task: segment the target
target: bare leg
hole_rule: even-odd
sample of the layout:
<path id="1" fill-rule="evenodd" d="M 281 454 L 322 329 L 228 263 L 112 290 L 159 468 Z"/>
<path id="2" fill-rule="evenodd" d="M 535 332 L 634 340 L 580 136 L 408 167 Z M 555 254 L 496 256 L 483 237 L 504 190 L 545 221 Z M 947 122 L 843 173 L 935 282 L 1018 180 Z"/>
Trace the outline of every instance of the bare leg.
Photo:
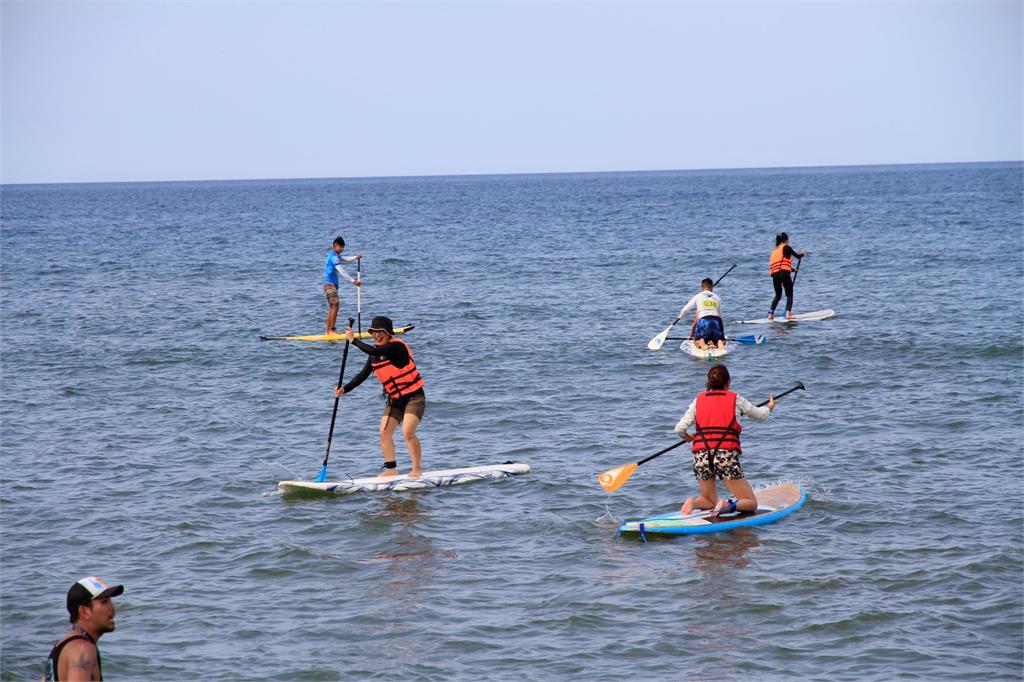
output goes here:
<path id="1" fill-rule="evenodd" d="M 336 321 L 340 306 L 339 304 L 330 304 L 327 316 L 326 327 L 326 333 L 329 334 L 335 329 Z"/>
<path id="2" fill-rule="evenodd" d="M 421 447 L 420 440 L 415 432 L 421 420 L 414 414 L 406 413 L 403 420 L 402 427 L 402 432 L 405 439 L 412 463 L 412 469 L 409 473 L 409 477 L 418 477 L 421 473 Z"/>
<path id="3" fill-rule="evenodd" d="M 381 449 L 385 463 L 393 463 L 396 461 L 395 448 L 393 441 L 393 435 L 397 427 L 398 423 L 397 419 L 388 415 L 384 415 L 381 420 L 380 427 L 380 441 Z M 397 468 L 389 468 L 380 473 L 380 476 L 394 476 L 398 475 Z"/>
<path id="4" fill-rule="evenodd" d="M 740 479 L 724 480 L 723 482 L 737 500 L 737 510 L 745 512 L 752 512 L 757 510 L 757 499 L 747 479 L 742 478 Z"/>
<path id="5" fill-rule="evenodd" d="M 694 508 L 703 510 L 712 509 L 718 500 L 715 480 L 699 480 L 700 494 L 694 498 L 688 498 L 684 503 L 680 511 L 684 514 L 691 514 Z"/>

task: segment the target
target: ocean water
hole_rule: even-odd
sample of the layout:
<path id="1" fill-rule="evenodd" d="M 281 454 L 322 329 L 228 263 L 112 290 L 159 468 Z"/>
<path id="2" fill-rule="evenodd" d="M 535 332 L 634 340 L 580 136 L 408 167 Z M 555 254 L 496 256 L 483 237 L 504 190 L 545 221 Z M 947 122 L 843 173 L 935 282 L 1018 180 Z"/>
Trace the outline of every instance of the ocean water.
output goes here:
<path id="1" fill-rule="evenodd" d="M 0 485 L 0 679 L 36 678 L 53 641 L 67 628 L 64 595 L 72 581 L 91 573 L 124 584 L 115 630 L 100 641 L 107 679 L 669 680 L 686 679 L 1021 679 L 1024 653 L 1024 465 L 1024 405 L 1022 165 L 999 164 L 603 174 L 3 187 L 0 238 L 0 450 L 3 464 Z M 767 333 L 768 344 L 736 348 L 726 359 L 737 392 L 757 402 L 802 380 L 808 390 L 786 396 L 768 422 L 745 424 L 743 464 L 754 487 L 790 480 L 810 492 L 806 507 L 777 524 L 716 535 L 640 542 L 615 535 L 621 519 L 670 510 L 696 489 L 685 448 L 646 464 L 614 495 L 602 492 L 596 475 L 674 443 L 673 424 L 703 385 L 708 365 L 668 345 L 654 353 L 644 347 L 698 288 L 699 280 L 737 266 L 719 285 L 727 321 L 765 316 L 772 294 L 766 260 L 781 229 L 807 254 L 796 285 L 796 312 L 835 308 L 834 319 L 788 327 L 728 326 L 733 334 Z M 379 313 L 417 326 L 407 337 L 426 380 L 428 407 L 420 432 L 426 469 L 524 460 L 533 467 L 526 477 L 426 492 L 289 498 L 275 494 L 276 480 L 315 477 L 323 455 L 342 345 L 259 341 L 260 334 L 320 333 L 325 310 L 321 287 L 323 260 L 336 233 L 364 255 L 362 324 Z M 341 401 L 329 468 L 332 478 L 373 474 L 380 462 L 376 431 L 382 401 L 372 379 Z M 342 291 L 342 317 L 356 311 L 350 286 Z M 364 358 L 353 350 L 349 377 Z M 398 464 L 409 463 L 399 437 Z"/>

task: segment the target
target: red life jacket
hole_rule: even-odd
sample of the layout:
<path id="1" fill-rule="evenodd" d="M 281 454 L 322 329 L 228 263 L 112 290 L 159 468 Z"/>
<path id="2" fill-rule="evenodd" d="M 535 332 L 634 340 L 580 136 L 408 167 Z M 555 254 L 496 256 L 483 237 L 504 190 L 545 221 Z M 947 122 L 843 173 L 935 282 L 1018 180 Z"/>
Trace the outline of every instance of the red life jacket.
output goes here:
<path id="1" fill-rule="evenodd" d="M 770 274 L 773 275 L 781 271 L 792 271 L 792 256 L 787 258 L 783 256 L 786 244 L 782 244 L 774 249 L 770 257 Z"/>
<path id="2" fill-rule="evenodd" d="M 371 367 L 390 398 L 397 399 L 415 392 L 423 388 L 424 384 L 415 364 L 412 352 L 408 345 L 400 339 L 393 338 L 390 342 L 400 343 L 408 350 L 409 359 L 408 363 L 400 368 L 385 359 L 371 363 Z"/>
<path id="3" fill-rule="evenodd" d="M 739 436 L 742 428 L 736 418 L 736 394 L 730 391 L 705 391 L 698 395 L 696 401 L 695 421 L 696 433 L 692 448 L 693 452 L 714 449 L 741 451 Z"/>

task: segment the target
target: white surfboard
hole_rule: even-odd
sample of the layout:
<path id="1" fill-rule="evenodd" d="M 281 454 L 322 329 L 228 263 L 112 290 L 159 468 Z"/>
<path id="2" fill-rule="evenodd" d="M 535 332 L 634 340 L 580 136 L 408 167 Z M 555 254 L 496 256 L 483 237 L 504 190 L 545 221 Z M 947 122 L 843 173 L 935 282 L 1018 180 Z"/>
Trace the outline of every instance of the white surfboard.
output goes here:
<path id="1" fill-rule="evenodd" d="M 805 313 L 799 314 L 787 319 L 784 312 L 776 314 L 775 319 L 762 318 L 749 320 L 733 321 L 737 324 L 750 324 L 789 323 L 824 320 L 835 315 L 835 311 L 831 309 L 826 309 Z"/>
<path id="2" fill-rule="evenodd" d="M 503 464 L 430 471 L 425 471 L 419 478 L 411 478 L 406 475 L 337 480 L 324 482 L 308 481 L 280 481 L 278 487 L 283 493 L 311 492 L 327 492 L 339 494 L 347 494 L 359 492 L 401 491 L 418 490 L 464 484 L 477 481 L 500 479 L 527 473 L 531 470 L 527 463 L 507 462 Z"/>
<path id="3" fill-rule="evenodd" d="M 701 349 L 696 346 L 693 341 L 688 339 L 683 341 L 680 345 L 680 349 L 686 351 L 692 356 L 699 359 L 712 360 L 726 355 L 730 350 L 730 344 L 727 343 L 724 348 L 712 347 Z"/>

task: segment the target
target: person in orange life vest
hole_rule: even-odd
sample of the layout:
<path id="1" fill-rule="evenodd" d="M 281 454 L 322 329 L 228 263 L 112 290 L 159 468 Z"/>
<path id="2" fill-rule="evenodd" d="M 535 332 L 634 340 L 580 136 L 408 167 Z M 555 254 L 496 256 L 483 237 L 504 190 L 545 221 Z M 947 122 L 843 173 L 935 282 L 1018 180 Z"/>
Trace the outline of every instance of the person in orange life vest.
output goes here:
<path id="1" fill-rule="evenodd" d="M 784 290 L 786 295 L 786 318 L 790 319 L 792 315 L 793 291 L 793 284 L 790 273 L 798 271 L 793 269 L 792 259 L 795 254 L 800 259 L 806 255 L 804 251 L 797 252 L 790 247 L 788 235 L 783 232 L 776 235 L 776 246 L 770 257 L 770 270 L 775 294 L 768 315 L 769 320 L 774 319 L 775 311 Z"/>
<path id="2" fill-rule="evenodd" d="M 115 606 L 111 598 L 124 593 L 123 585 L 109 586 L 93 575 L 82 579 L 73 584 L 67 593 L 66 604 L 70 616 L 71 630 L 64 635 L 52 649 L 46 661 L 43 682 L 51 682 L 57 680 L 103 680 L 101 662 L 97 641 L 102 635 L 115 630 Z"/>
<path id="3" fill-rule="evenodd" d="M 715 365 L 708 371 L 707 390 L 696 397 L 675 427 L 675 431 L 682 439 L 693 443 L 693 470 L 700 487 L 700 495 L 686 499 L 681 508 L 682 514 L 690 514 L 695 509 L 713 509 L 712 516 L 733 511 L 750 512 L 757 510 L 756 496 L 743 474 L 739 459 L 741 454 L 739 417 L 744 416 L 761 421 L 766 420 L 775 407 L 774 395 L 770 395 L 767 407 L 758 407 L 729 390 L 731 378 L 725 365 Z M 716 477 L 724 483 L 735 499 L 729 500 L 717 498 Z M 688 433 L 687 429 L 691 424 L 695 425 L 695 434 Z"/>
<path id="4" fill-rule="evenodd" d="M 393 323 L 387 316 L 376 316 L 367 330 L 372 334 L 375 344 L 371 345 L 355 338 L 351 328 L 346 329 L 346 339 L 369 356 L 362 370 L 343 387 L 335 389 L 335 396 L 339 397 L 350 392 L 359 385 L 373 372 L 382 383 L 387 398 L 379 429 L 381 446 L 384 462 L 380 476 L 398 476 L 393 434 L 400 423 L 412 463 L 409 477 L 418 477 L 421 473 L 421 446 L 416 431 L 422 419 L 425 409 L 424 382 L 418 371 L 411 351 L 404 341 L 394 338 Z"/>

